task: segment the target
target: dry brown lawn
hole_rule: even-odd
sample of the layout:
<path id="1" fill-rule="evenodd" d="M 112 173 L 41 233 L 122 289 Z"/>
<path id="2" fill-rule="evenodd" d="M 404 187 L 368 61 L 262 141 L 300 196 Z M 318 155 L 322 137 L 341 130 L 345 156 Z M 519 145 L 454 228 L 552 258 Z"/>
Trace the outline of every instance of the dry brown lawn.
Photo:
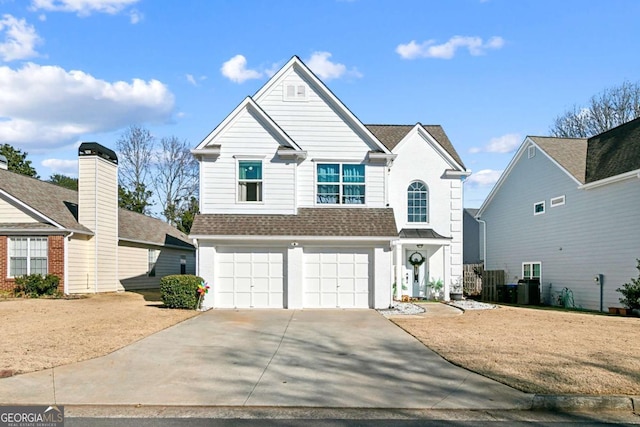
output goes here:
<path id="1" fill-rule="evenodd" d="M 114 294 L 99 294 L 80 299 L 14 299 L 0 300 L 0 324 L 2 328 L 0 339 L 0 377 L 39 370 L 105 355 L 149 335 L 196 315 L 198 311 L 188 310 L 173 310 L 161 308 L 162 303 L 152 296 L 148 302 L 141 294 L 128 292 Z"/>
<path id="2" fill-rule="evenodd" d="M 526 392 L 546 394 L 577 394 L 640 395 L 640 318 L 621 317 L 561 311 L 501 306 L 499 309 L 470 311 L 458 316 L 449 317 L 393 318 L 394 322 L 451 362 Z"/>
<path id="3" fill-rule="evenodd" d="M 510 307 L 502 307 L 495 310 L 468 311 L 458 316 L 395 317 L 393 321 L 451 362 L 527 392 L 549 394 L 619 394 L 640 395 L 640 319 L 570 312 Z M 196 315 L 196 311 L 163 309 L 157 297 L 147 295 L 147 299 L 138 293 L 125 292 L 117 294 L 102 294 L 74 300 L 28 299 L 0 300 L 0 320 L 3 330 L 0 340 L 0 377 L 39 370 L 105 355 L 149 335 Z"/>

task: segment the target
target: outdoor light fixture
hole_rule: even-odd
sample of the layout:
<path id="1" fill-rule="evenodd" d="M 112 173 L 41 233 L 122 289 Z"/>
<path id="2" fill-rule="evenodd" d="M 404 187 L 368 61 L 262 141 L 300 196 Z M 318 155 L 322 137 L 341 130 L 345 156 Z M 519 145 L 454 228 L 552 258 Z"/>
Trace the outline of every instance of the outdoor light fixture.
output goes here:
<path id="1" fill-rule="evenodd" d="M 423 244 L 417 244 L 417 248 L 419 248 L 419 249 L 423 247 Z"/>

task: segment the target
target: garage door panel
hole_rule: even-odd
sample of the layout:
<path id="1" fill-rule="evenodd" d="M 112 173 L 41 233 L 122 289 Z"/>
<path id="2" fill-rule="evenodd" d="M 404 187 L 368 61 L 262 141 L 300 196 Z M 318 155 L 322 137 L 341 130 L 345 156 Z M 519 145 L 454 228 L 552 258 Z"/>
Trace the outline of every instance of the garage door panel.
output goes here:
<path id="1" fill-rule="evenodd" d="M 217 256 L 217 263 L 218 271 L 216 283 L 214 287 L 215 295 L 214 304 L 218 307 L 235 308 L 233 307 L 244 308 L 256 307 L 265 308 L 282 308 L 284 304 L 284 253 L 278 250 L 243 248 L 228 248 L 219 248 Z"/>
<path id="2" fill-rule="evenodd" d="M 304 284 L 304 306 L 311 308 L 331 308 L 335 307 L 348 308 L 369 308 L 369 290 L 370 286 L 369 271 L 369 264 L 370 256 L 368 250 L 356 249 L 334 249 L 326 248 L 305 251 Z"/>

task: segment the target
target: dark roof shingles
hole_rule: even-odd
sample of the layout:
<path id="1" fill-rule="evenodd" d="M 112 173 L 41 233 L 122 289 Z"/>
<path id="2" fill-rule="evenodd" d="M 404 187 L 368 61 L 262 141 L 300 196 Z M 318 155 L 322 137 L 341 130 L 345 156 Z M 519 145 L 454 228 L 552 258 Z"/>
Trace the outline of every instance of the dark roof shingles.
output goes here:
<path id="1" fill-rule="evenodd" d="M 300 208 L 297 215 L 224 214 L 201 214 L 196 216 L 191 231 L 191 235 L 238 236 L 242 235 L 255 236 L 308 236 L 331 237 L 397 237 L 397 230 L 393 210 L 389 208 Z"/>
<path id="2" fill-rule="evenodd" d="M 80 224 L 77 219 L 78 192 L 33 178 L 5 170 L 0 170 L 0 188 L 4 191 L 68 230 L 74 230 L 92 234 L 92 231 Z M 190 241 L 186 235 L 170 225 L 158 219 L 128 211 L 123 209 L 119 209 L 119 237 L 125 239 L 151 243 L 161 245 L 170 244 L 187 248 L 192 248 Z"/>
<path id="3" fill-rule="evenodd" d="M 585 183 L 585 168 L 587 152 L 587 139 L 583 138 L 564 138 L 550 137 L 528 136 L 533 141 L 552 158 L 565 169 L 575 178 L 581 183 Z"/>
<path id="4" fill-rule="evenodd" d="M 416 125 L 365 125 L 389 150 L 393 150 L 398 144 Z M 419 123 L 440 145 L 460 166 L 465 167 L 460 157 L 443 129 L 440 125 L 423 125 Z"/>
<path id="5" fill-rule="evenodd" d="M 586 182 L 589 183 L 636 170 L 640 169 L 640 118 L 631 121 L 596 136 L 589 138 L 588 142 L 586 166 Z"/>

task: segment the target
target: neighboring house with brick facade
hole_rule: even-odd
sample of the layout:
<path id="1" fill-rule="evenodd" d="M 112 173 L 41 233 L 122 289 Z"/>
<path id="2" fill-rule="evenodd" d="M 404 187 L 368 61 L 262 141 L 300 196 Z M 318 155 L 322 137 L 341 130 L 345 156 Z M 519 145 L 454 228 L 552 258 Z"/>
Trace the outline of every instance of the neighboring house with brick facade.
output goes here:
<path id="1" fill-rule="evenodd" d="M 83 143 L 79 149 L 78 192 L 9 171 L 6 162 L 0 161 L 0 290 L 14 290 L 16 276 L 27 274 L 54 274 L 60 277 L 60 291 L 66 294 L 108 292 L 159 286 L 159 278 L 166 274 L 195 273 L 195 249 L 186 235 L 160 220 L 118 208 L 117 158 L 114 152 L 96 143 Z"/>
<path id="2" fill-rule="evenodd" d="M 200 214 L 196 216 L 191 233 L 198 246 L 198 273 L 213 287 L 203 303 L 209 307 L 324 308 L 384 308 L 403 295 L 428 296 L 428 281 L 443 281 L 442 298 L 448 299 L 450 285 L 462 277 L 462 186 L 464 178 L 470 174 L 440 126 L 364 125 L 308 68 L 299 58 L 294 57 L 253 96 L 248 97 L 192 151 L 200 163 Z"/>

